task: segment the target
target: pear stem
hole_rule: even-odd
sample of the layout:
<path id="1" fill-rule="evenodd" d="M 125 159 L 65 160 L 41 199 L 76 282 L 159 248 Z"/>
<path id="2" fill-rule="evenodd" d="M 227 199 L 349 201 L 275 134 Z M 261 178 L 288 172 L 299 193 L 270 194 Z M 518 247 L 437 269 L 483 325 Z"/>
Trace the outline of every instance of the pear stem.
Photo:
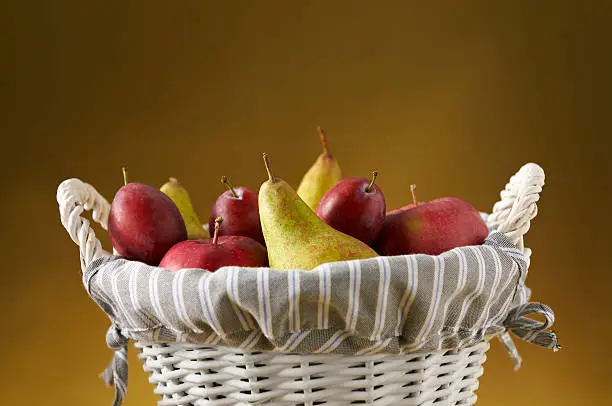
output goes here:
<path id="1" fill-rule="evenodd" d="M 319 126 L 318 125 L 317 130 L 318 134 L 320 138 L 323 149 L 323 154 L 326 155 L 330 155 L 328 148 L 327 140 L 326 135 L 322 128 Z"/>
<path id="2" fill-rule="evenodd" d="M 123 166 L 122 169 L 124 184 L 125 185 L 129 184 L 128 183 L 128 175 L 127 166 Z"/>
<path id="3" fill-rule="evenodd" d="M 214 228 L 214 232 L 213 236 L 212 245 L 216 245 L 218 241 L 218 236 L 220 225 L 223 221 L 223 218 L 221 217 L 217 217 L 214 222 L 215 224 Z"/>
<path id="4" fill-rule="evenodd" d="M 222 176 L 221 178 L 221 182 L 226 186 L 229 191 L 230 191 L 234 198 L 238 198 L 238 196 L 233 187 L 233 186 L 226 176 Z"/>
<path id="5" fill-rule="evenodd" d="M 411 195 L 412 193 L 413 204 L 416 206 L 418 203 L 418 201 L 416 197 L 416 184 L 412 184 L 411 186 L 410 184 Z"/>
<path id="6" fill-rule="evenodd" d="M 269 157 L 267 153 L 263 153 L 263 158 L 265 165 L 267 173 L 268 173 L 269 179 L 270 182 L 273 183 L 275 182 L 275 179 L 271 171 L 271 167 Z"/>
<path id="7" fill-rule="evenodd" d="M 378 175 L 378 171 L 373 171 L 372 174 L 372 178 L 369 184 L 366 188 L 365 191 L 366 193 L 370 193 L 377 177 Z"/>
<path id="8" fill-rule="evenodd" d="M 169 177 L 169 181 L 172 183 L 179 185 L 180 185 L 180 183 L 177 178 L 173 177 Z"/>

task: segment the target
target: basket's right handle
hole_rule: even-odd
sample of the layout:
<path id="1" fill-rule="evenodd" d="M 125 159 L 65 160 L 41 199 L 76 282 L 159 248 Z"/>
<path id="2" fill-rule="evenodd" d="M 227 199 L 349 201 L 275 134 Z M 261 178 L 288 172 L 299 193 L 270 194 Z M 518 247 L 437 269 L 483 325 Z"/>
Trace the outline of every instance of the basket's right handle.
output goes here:
<path id="1" fill-rule="evenodd" d="M 73 241 L 79 246 L 80 250 L 81 267 L 84 272 L 88 264 L 99 257 L 109 255 L 109 253 L 103 250 L 100 242 L 96 236 L 94 231 L 87 219 L 81 216 L 84 210 L 92 210 L 92 218 L 106 230 L 110 208 L 110 203 L 102 196 L 90 185 L 74 178 L 65 180 L 59 185 L 56 196 L 59 206 L 60 216 L 62 224 L 68 232 Z"/>
<path id="2" fill-rule="evenodd" d="M 524 236 L 530 228 L 530 222 L 537 214 L 537 203 L 545 178 L 543 169 L 535 163 L 528 163 L 521 168 L 509 181 L 504 190 L 500 194 L 501 199 L 493 207 L 492 213 L 487 218 L 487 224 L 490 230 L 495 230 L 505 233 L 524 253 L 528 264 L 530 259 L 531 250 L 524 246 Z M 515 371 L 521 366 L 521 358 L 508 331 L 504 331 L 498 338 L 515 361 Z"/>
<path id="3" fill-rule="evenodd" d="M 527 163 L 513 176 L 510 179 L 504 190 L 500 193 L 501 200 L 496 203 L 493 207 L 493 212 L 487 217 L 487 222 L 490 229 L 502 232 L 506 235 L 522 250 L 529 254 L 529 250 L 524 247 L 523 237 L 530 228 L 530 222 L 537 214 L 537 202 L 539 198 L 545 178 L 543 169 L 538 165 L 534 163 Z"/>

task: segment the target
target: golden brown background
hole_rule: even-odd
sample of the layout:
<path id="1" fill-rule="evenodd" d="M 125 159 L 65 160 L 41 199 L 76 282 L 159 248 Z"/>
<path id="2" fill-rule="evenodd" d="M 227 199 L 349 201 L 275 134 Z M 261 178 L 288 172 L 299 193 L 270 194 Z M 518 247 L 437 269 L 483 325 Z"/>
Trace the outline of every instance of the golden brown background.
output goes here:
<path id="1" fill-rule="evenodd" d="M 480 405 L 611 405 L 610 306 L 610 196 L 611 32 L 605 2 L 443 2 L 365 3 L 347 2 L 125 2 L 9 1 L 2 4 L 2 160 L 2 279 L 0 298 L 2 368 L 0 374 L 2 405 L 110 405 L 112 394 L 96 376 L 112 356 L 103 339 L 109 322 L 82 289 L 77 251 L 60 223 L 54 192 L 62 179 L 76 176 L 94 185 L 110 200 L 121 183 L 120 165 L 129 164 L 132 179 L 160 186 L 169 175 L 178 177 L 189 190 L 203 220 L 222 187 L 218 179 L 223 173 L 238 183 L 256 188 L 265 178 L 260 152 L 270 153 L 276 174 L 295 184 L 320 151 L 314 127 L 321 123 L 328 131 L 330 146 L 348 176 L 366 175 L 376 167 L 390 209 L 409 200 L 408 184 L 417 182 L 422 200 L 450 194 L 464 197 L 481 210 L 489 210 L 510 175 L 529 160 L 540 163 L 548 174 L 539 213 L 525 242 L 535 250 L 528 282 L 536 298 L 556 310 L 556 328 L 564 349 L 557 353 L 519 342 L 525 365 L 517 374 L 498 342 L 493 343 L 481 382 Z M 156 399 L 132 350 L 128 406 L 153 405 Z"/>

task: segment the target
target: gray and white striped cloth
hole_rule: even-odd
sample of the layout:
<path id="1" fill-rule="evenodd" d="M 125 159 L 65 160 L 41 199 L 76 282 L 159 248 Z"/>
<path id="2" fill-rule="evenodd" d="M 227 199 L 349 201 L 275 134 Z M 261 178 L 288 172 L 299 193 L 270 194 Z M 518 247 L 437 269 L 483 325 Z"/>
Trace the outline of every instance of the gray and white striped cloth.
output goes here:
<path id="1" fill-rule="evenodd" d="M 524 285 L 529 259 L 501 233 L 492 232 L 482 246 L 461 247 L 437 256 L 409 255 L 329 263 L 308 271 L 281 271 L 264 268 L 224 267 L 213 273 L 199 269 L 186 269 L 174 272 L 113 256 L 98 258 L 86 268 L 83 281 L 90 295 L 109 316 L 113 323 L 107 335 L 107 344 L 117 352 L 104 377 L 108 384 L 114 384 L 117 392 L 115 406 L 121 403 L 127 387 L 127 367 L 126 346 L 129 339 L 145 342 L 178 342 L 237 347 L 249 351 L 277 351 L 295 353 L 334 353 L 362 355 L 380 352 L 397 353 L 465 348 L 491 336 L 499 336 L 518 364 L 520 359 L 507 332 L 511 332 L 526 341 L 555 350 L 559 348 L 554 332 L 546 331 L 554 321 L 553 311 L 542 303 L 528 303 L 530 290 Z M 543 315 L 546 321 L 542 322 L 527 317 L 536 314 Z"/>

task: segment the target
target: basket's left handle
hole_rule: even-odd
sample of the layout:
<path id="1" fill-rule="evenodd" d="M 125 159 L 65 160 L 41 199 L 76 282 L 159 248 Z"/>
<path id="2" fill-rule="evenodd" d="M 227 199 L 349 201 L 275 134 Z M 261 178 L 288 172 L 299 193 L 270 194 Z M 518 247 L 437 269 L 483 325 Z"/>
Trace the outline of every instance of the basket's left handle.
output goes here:
<path id="1" fill-rule="evenodd" d="M 62 224 L 68 232 L 73 241 L 79 246 L 80 250 L 81 266 L 83 270 L 94 260 L 100 257 L 109 255 L 109 253 L 103 250 L 101 244 L 96 235 L 88 220 L 81 215 L 86 210 L 91 210 L 93 220 L 100 224 L 106 231 L 110 205 L 107 200 L 101 195 L 90 185 L 74 178 L 65 180 L 59 185 L 56 196 L 59 206 L 60 216 Z"/>

